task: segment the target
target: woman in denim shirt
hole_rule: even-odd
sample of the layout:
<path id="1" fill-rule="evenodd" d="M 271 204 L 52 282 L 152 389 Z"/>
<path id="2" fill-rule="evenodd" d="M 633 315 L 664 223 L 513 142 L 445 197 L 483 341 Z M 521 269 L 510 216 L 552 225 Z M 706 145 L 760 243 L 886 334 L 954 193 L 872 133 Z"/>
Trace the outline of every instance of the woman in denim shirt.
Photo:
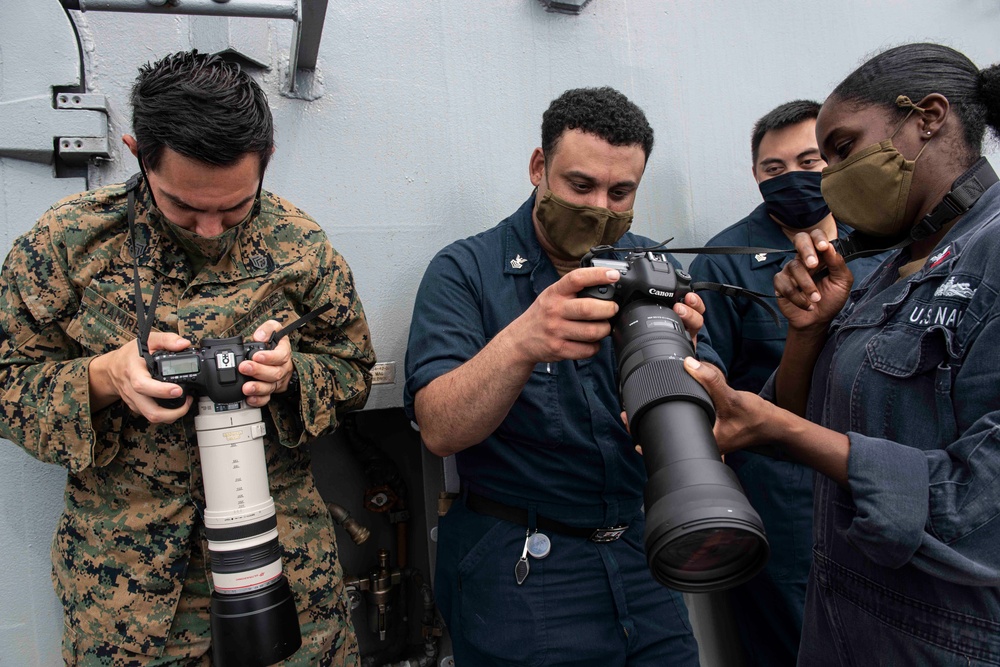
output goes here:
<path id="1" fill-rule="evenodd" d="M 981 71 L 961 53 L 934 44 L 911 44 L 891 49 L 869 60 L 840 84 L 826 101 L 817 121 L 817 138 L 829 166 L 823 171 L 823 195 L 836 218 L 890 247 L 910 237 L 915 228 L 931 233 L 895 251 L 857 290 L 842 258 L 818 231 L 795 238 L 799 255 L 775 279 L 775 291 L 790 326 L 783 362 L 760 396 L 731 390 L 715 368 L 688 358 L 686 368 L 711 392 L 718 412 L 715 433 L 724 453 L 763 441 L 780 442 L 789 453 L 818 471 L 814 503 L 814 561 L 809 580 L 799 666 L 1000 665 L 1000 260 L 1000 183 L 979 152 L 987 125 L 1000 135 L 1000 65 Z M 958 211 L 935 210 L 948 194 Z"/>

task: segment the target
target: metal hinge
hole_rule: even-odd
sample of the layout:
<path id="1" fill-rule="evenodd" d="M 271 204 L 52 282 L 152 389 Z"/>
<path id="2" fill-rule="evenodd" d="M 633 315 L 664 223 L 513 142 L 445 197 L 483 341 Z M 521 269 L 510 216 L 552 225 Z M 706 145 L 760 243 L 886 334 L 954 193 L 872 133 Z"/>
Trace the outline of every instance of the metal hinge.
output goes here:
<path id="1" fill-rule="evenodd" d="M 89 160 L 105 159 L 109 157 L 107 103 L 104 95 L 66 92 L 56 92 L 54 97 L 36 96 L 0 103 L 0 116 L 4 121 L 0 126 L 0 156 L 51 164 L 56 153 L 63 161 L 76 165 L 85 163 Z"/>
<path id="2" fill-rule="evenodd" d="M 56 147 L 58 157 L 67 164 L 78 165 L 106 160 L 110 157 L 107 125 L 105 121 L 103 135 L 97 136 L 58 136 Z M 55 95 L 55 109 L 64 109 L 98 111 L 107 116 L 107 103 L 105 95 L 90 93 L 74 93 L 60 92 Z"/>

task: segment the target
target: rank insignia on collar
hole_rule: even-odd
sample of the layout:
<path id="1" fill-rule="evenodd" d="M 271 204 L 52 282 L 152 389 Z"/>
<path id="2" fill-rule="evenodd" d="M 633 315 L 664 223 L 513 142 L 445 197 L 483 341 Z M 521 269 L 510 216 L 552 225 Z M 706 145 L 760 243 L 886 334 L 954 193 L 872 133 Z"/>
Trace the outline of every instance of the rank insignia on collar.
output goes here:
<path id="1" fill-rule="evenodd" d="M 767 257 L 767 253 L 758 253 L 754 255 L 754 259 L 758 262 L 762 262 L 766 261 Z"/>
<path id="2" fill-rule="evenodd" d="M 269 259 L 266 255 L 256 254 L 258 255 L 253 255 L 248 258 L 251 264 L 255 269 L 259 270 L 263 270 L 267 268 Z"/>
<path id="3" fill-rule="evenodd" d="M 938 253 L 930 257 L 928 261 L 929 268 L 934 268 L 951 255 L 951 249 L 950 244 Z"/>
<path id="4" fill-rule="evenodd" d="M 517 254 L 515 258 L 510 261 L 511 268 L 516 269 L 521 269 L 527 261 L 526 259 Z"/>

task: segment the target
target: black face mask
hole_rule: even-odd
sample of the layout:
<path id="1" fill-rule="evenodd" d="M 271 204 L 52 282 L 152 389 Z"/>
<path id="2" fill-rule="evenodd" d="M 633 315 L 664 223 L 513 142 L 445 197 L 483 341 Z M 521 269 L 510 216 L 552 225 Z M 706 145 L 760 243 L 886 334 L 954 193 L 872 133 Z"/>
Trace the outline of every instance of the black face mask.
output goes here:
<path id="1" fill-rule="evenodd" d="M 821 192 L 821 183 L 822 173 L 818 171 L 794 171 L 760 182 L 759 188 L 765 202 L 767 213 L 789 229 L 806 229 L 815 225 L 825 218 L 830 212 Z"/>

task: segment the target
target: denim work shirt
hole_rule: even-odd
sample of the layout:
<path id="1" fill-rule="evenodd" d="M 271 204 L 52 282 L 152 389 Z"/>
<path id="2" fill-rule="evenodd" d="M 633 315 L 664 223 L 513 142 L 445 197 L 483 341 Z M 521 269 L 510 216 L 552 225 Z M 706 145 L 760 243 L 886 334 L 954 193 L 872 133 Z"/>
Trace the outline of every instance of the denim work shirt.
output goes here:
<path id="1" fill-rule="evenodd" d="M 572 525 L 597 527 L 628 523 L 640 510 L 646 472 L 622 420 L 611 337 L 603 339 L 599 352 L 589 359 L 539 363 L 501 425 L 484 442 L 455 454 L 461 482 L 468 488 L 505 504 L 524 507 L 531 501 L 540 515 Z M 493 228 L 445 247 L 430 263 L 417 293 L 406 359 L 405 409 L 413 420 L 413 396 L 427 384 L 471 359 L 498 333 L 529 308 L 539 294 L 560 277 L 536 239 L 532 217 L 533 195 L 511 216 Z M 648 239 L 627 232 L 616 245 L 622 248 L 655 245 Z"/>
<path id="2" fill-rule="evenodd" d="M 885 665 L 1000 665 L 1000 354 L 997 350 L 1000 333 L 1000 185 L 994 185 L 951 229 L 916 274 L 899 281 L 898 268 L 910 259 L 906 251 L 897 252 L 856 291 L 831 325 L 828 341 L 814 369 L 807 417 L 849 437 L 848 489 L 816 474 L 814 529 L 814 565 L 811 573 L 799 665 L 870 665 L 874 656 Z"/>

